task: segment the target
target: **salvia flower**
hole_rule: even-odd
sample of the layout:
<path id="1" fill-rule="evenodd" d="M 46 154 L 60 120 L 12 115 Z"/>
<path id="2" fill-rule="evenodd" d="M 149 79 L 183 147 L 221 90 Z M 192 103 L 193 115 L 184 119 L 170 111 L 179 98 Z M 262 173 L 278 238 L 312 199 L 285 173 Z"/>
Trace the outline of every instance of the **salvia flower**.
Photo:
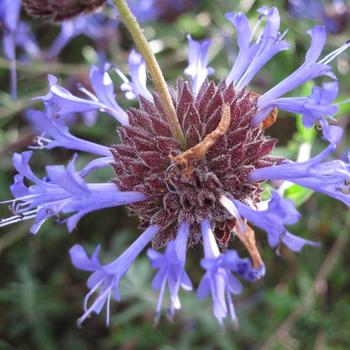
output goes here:
<path id="1" fill-rule="evenodd" d="M 116 70 L 120 77 L 122 78 L 123 82 L 120 87 L 123 92 L 128 99 L 133 99 L 139 96 L 142 96 L 148 100 L 152 100 L 153 98 L 151 94 L 148 90 L 146 84 L 147 77 L 146 74 L 146 66 L 143 57 L 139 53 L 132 49 L 128 60 L 129 66 L 130 80 L 118 69 Z"/>
<path id="2" fill-rule="evenodd" d="M 130 266 L 144 248 L 152 239 L 159 229 L 157 226 L 151 226 L 140 235 L 140 236 L 128 249 L 115 260 L 107 265 L 103 265 L 99 262 L 98 255 L 100 247 L 97 247 L 90 260 L 84 249 L 79 245 L 73 246 L 70 250 L 70 255 L 74 266 L 80 269 L 93 272 L 87 283 L 90 291 L 85 298 L 84 303 L 84 313 L 78 321 L 80 325 L 92 312 L 99 313 L 107 302 L 106 309 L 106 324 L 109 325 L 109 305 L 112 293 L 117 302 L 120 298 L 118 288 L 120 279 L 124 276 Z M 97 291 L 98 295 L 92 304 L 88 306 L 90 297 Z"/>
<path id="3" fill-rule="evenodd" d="M 190 227 L 187 222 L 182 222 L 179 227 L 175 241 L 171 241 L 168 243 L 164 254 L 162 254 L 153 249 L 149 249 L 147 253 L 151 261 L 152 267 L 159 269 L 152 282 L 152 288 L 160 290 L 160 294 L 157 309 L 157 315 L 160 315 L 161 306 L 166 285 L 168 285 L 170 300 L 169 317 L 172 318 L 176 309 L 180 309 L 181 305 L 178 294 L 179 292 L 180 286 L 186 290 L 192 290 L 192 284 L 185 270 L 185 263 L 187 243 Z"/>
<path id="4" fill-rule="evenodd" d="M 235 200 L 233 202 L 241 216 L 245 218 L 255 226 L 258 227 L 267 232 L 269 245 L 275 248 L 278 244 L 283 243 L 292 251 L 300 251 L 305 244 L 318 246 L 318 243 L 303 239 L 294 235 L 287 231 L 284 225 L 292 225 L 299 221 L 301 215 L 295 208 L 293 204 L 290 200 L 286 200 L 281 197 L 277 191 L 272 192 L 272 197 L 268 204 L 268 208 L 265 210 L 256 210 L 246 205 L 239 201 Z M 230 207 L 228 204 L 227 208 L 229 211 Z M 225 202 L 223 204 L 227 205 Z"/>
<path id="5" fill-rule="evenodd" d="M 238 255 L 235 251 L 227 251 L 221 255 L 208 220 L 204 219 L 201 224 L 204 253 L 204 259 L 202 259 L 201 264 L 206 271 L 198 288 L 197 295 L 200 298 L 205 298 L 211 295 L 213 303 L 213 313 L 221 324 L 229 313 L 232 321 L 236 324 L 237 320 L 231 294 L 240 294 L 242 289 L 241 285 L 237 278 L 232 273 L 240 275 L 248 280 L 254 280 L 261 277 L 265 272 L 263 264 L 256 270 L 251 267 L 250 262 L 248 264 L 244 259 L 240 259 Z"/>
<path id="6" fill-rule="evenodd" d="M 32 60 L 51 61 L 57 58 L 65 46 L 77 36 L 84 35 L 94 41 L 98 50 L 104 49 L 107 42 L 112 42 L 116 37 L 115 32 L 120 22 L 110 17 L 117 17 L 116 9 L 112 8 L 110 12 L 114 14 L 110 16 L 102 13 L 98 13 L 91 15 L 91 13 L 98 10 L 105 4 L 106 0 L 92 0 L 66 1 L 56 0 L 52 1 L 34 0 L 2 0 L 0 3 L 0 23 L 3 29 L 3 50 L 5 57 L 10 61 L 11 81 L 11 93 L 13 98 L 16 98 L 17 93 L 16 54 L 16 49 L 21 48 L 25 54 L 19 57 L 26 63 Z M 59 32 L 47 49 L 40 47 L 33 32 L 27 22 L 20 18 L 22 3 L 28 14 L 50 20 L 58 21 L 60 26 Z M 141 21 L 149 20 L 148 16 L 143 16 L 142 12 L 136 12 L 148 2 L 148 0 L 138 0 L 133 2 L 133 9 Z M 146 6 L 153 6 L 153 0 L 151 4 Z"/>
<path id="7" fill-rule="evenodd" d="M 267 167 L 263 169 L 257 169 L 252 172 L 250 176 L 250 181 L 255 182 L 255 181 L 279 179 L 287 180 L 293 182 L 302 186 L 318 192 L 323 193 L 340 201 L 349 206 L 350 202 L 349 192 L 350 164 L 340 160 L 336 160 L 324 161 L 335 149 L 335 144 L 330 144 L 326 149 L 316 156 L 305 162 L 297 162 L 285 161 L 274 167 Z"/>
<path id="8" fill-rule="evenodd" d="M 279 98 L 271 103 L 273 106 L 291 113 L 301 113 L 303 118 L 302 120 L 305 127 L 313 127 L 316 123 L 324 120 L 325 116 L 332 117 L 338 110 L 338 106 L 332 103 L 338 94 L 338 83 L 335 79 L 335 81 L 326 82 L 322 84 L 322 87 L 313 87 L 310 96 L 306 97 L 297 97 L 295 98 L 291 97 Z"/>
<path id="9" fill-rule="evenodd" d="M 198 42 L 189 36 L 189 64 L 185 71 L 191 81 L 179 78 L 170 92 L 178 121 L 186 141 L 185 149 L 174 136 L 168 123 L 160 96 L 147 88 L 145 61 L 136 51 L 132 51 L 129 59 L 130 79 L 118 69 L 123 81 L 121 88 L 128 98 L 139 98 L 139 106 L 125 110 L 116 102 L 115 89 L 109 74 L 110 66 L 106 64 L 92 67 L 90 77 L 93 92 L 84 88 L 80 89 L 84 96 L 78 97 L 58 85 L 57 79 L 51 76 L 49 93 L 41 98 L 45 110 L 29 112 L 39 134 L 36 148 L 49 149 L 60 147 L 92 154 L 96 157 L 82 169 L 75 170 L 76 155 L 67 167 L 48 165 L 45 179 L 36 178 L 28 164 L 31 153 L 15 154 L 14 165 L 18 172 L 12 189 L 14 197 L 12 207 L 15 216 L 1 221 L 1 226 L 26 219 L 36 220 L 31 232 L 36 232 L 45 220 L 53 216 L 68 224 L 68 228 L 71 232 L 82 216 L 95 210 L 126 204 L 130 212 L 137 215 L 143 232 L 130 247 L 113 262 L 103 265 L 98 258 L 99 247 L 90 259 L 82 246 L 76 244 L 70 251 L 73 264 L 78 268 L 93 273 L 88 281 L 89 292 L 85 298 L 83 315 L 79 320 L 80 325 L 91 313 L 99 313 L 106 304 L 108 324 L 111 295 L 119 301 L 118 284 L 140 252 L 152 241 L 153 248 L 147 251 L 152 267 L 157 270 L 151 286 L 159 292 L 156 318 L 160 316 L 165 293 L 169 294 L 168 314 L 171 319 L 181 306 L 181 288 L 189 291 L 194 287 L 186 271 L 186 252 L 188 247 L 203 246 L 204 254 L 201 265 L 205 271 L 197 291 L 198 298 L 211 297 L 215 316 L 221 324 L 228 317 L 238 322 L 232 298 L 243 290 L 239 279 L 254 282 L 265 275 L 265 267 L 256 243 L 256 235 L 249 224 L 266 231 L 269 245 L 277 249 L 281 244 L 298 253 L 306 246 L 318 246 L 316 242 L 292 234 L 289 226 L 298 222 L 300 215 L 293 203 L 272 189 L 271 199 L 263 202 L 264 182 L 271 180 L 285 180 L 328 195 L 349 205 L 349 163 L 331 158 L 342 137 L 342 129 L 335 125 L 334 113 L 338 109 L 333 102 L 338 92 L 338 83 L 330 62 L 348 47 L 347 43 L 326 56 L 321 55 L 326 39 L 324 26 L 316 26 L 309 31 L 311 43 L 303 64 L 279 83 L 261 95 L 250 90 L 249 85 L 265 64 L 280 52 L 288 49 L 285 32 L 280 33 L 280 18 L 277 8 L 260 8 L 256 26 L 251 30 L 246 16 L 242 13 L 225 15 L 237 31 L 238 55 L 226 78 L 220 83 L 208 79 L 214 72 L 208 62 L 209 41 Z M 267 128 L 276 121 L 278 109 L 303 114 L 303 123 L 307 128 L 315 124 L 322 129 L 326 147 L 321 153 L 305 161 L 294 161 L 271 155 L 277 140 L 268 136 Z M 118 131 L 122 143 L 111 146 L 101 145 L 74 136 L 66 125 L 67 115 L 89 111 L 105 111 L 120 123 Z M 83 178 L 91 172 L 107 165 L 113 166 L 115 177 L 110 183 L 90 184 Z M 322 86 L 315 86 L 309 96 L 284 96 L 315 77 L 323 79 Z M 243 245 L 249 257 L 241 258 L 232 246 Z M 32 184 L 28 187 L 22 181 L 27 178 Z M 91 303 L 92 295 L 97 295 Z M 156 251 L 165 248 L 163 253 Z"/>
<path id="10" fill-rule="evenodd" d="M 43 59 L 51 61 L 58 57 L 64 47 L 68 44 L 75 38 L 81 35 L 84 35 L 91 39 L 95 43 L 97 50 L 105 49 L 106 43 L 112 42 L 115 37 L 115 32 L 118 26 L 118 22 L 101 13 L 97 13 L 92 15 L 82 15 L 74 19 L 62 22 L 60 25 L 60 31 L 48 49 L 41 55 Z"/>
<path id="11" fill-rule="evenodd" d="M 11 201 L 14 216 L 8 219 L 0 221 L 0 226 L 4 226 L 20 220 L 30 219 L 35 217 L 35 222 L 31 229 L 31 233 L 36 234 L 44 222 L 50 217 L 55 217 L 59 218 L 59 214 L 71 214 L 71 216 L 63 220 L 67 225 L 69 232 L 73 230 L 80 218 L 90 212 L 104 208 L 112 207 L 145 199 L 145 195 L 138 192 L 129 193 L 117 192 L 112 184 L 108 183 L 100 183 L 86 184 L 81 176 L 76 172 L 74 164 L 76 156 L 66 167 L 58 165 L 48 166 L 46 168 L 47 177 L 41 179 L 35 176 L 28 164 L 33 152 L 25 152 L 21 154 L 14 154 L 13 163 L 18 173 L 15 177 L 11 190 L 15 199 Z M 26 186 L 24 179 L 31 181 L 34 185 Z"/>
<path id="12" fill-rule="evenodd" d="M 208 39 L 202 42 L 199 42 L 192 39 L 191 36 L 188 36 L 189 46 L 189 64 L 184 73 L 191 77 L 194 91 L 197 95 L 201 87 L 208 76 L 213 74 L 214 72 L 213 68 L 207 67 L 208 61 L 208 50 L 211 43 Z"/>
<path id="13" fill-rule="evenodd" d="M 320 0 L 288 0 L 288 9 L 292 16 L 299 18 L 308 18 L 313 20 L 321 24 L 323 24 L 328 32 L 335 34 L 343 32 L 348 27 L 350 10 L 347 1 L 343 0 L 332 0 L 327 2 Z"/>
<path id="14" fill-rule="evenodd" d="M 198 0 L 179 0 L 175 1 L 169 0 L 128 0 L 129 6 L 132 12 L 136 17 L 140 21 L 146 21 L 158 19 L 163 21 L 170 22 L 174 20 L 186 11 L 194 7 L 198 2 Z"/>
<path id="15" fill-rule="evenodd" d="M 58 147 L 62 147 L 77 151 L 85 152 L 102 156 L 110 157 L 111 153 L 108 147 L 94 143 L 90 141 L 84 140 L 75 136 L 70 133 L 69 128 L 66 124 L 65 119 L 57 117 L 52 111 L 52 109 L 48 109 L 44 112 L 36 110 L 29 110 L 27 114 L 28 119 L 29 119 L 37 132 L 40 132 L 40 136 L 36 137 L 36 145 L 31 147 L 34 149 L 52 149 Z"/>
<path id="16" fill-rule="evenodd" d="M 127 116 L 125 111 L 116 103 L 113 84 L 111 79 L 107 71 L 110 65 L 106 64 L 101 68 L 93 66 L 90 71 L 90 81 L 95 93 L 94 94 L 83 88 L 81 88 L 82 93 L 84 93 L 85 97 L 78 97 L 73 95 L 66 89 L 58 85 L 57 79 L 53 76 L 49 75 L 49 81 L 50 89 L 48 94 L 40 98 L 50 110 L 58 116 L 61 117 L 71 113 L 83 113 L 97 110 L 101 110 L 106 112 L 123 124 L 127 123 Z"/>
<path id="17" fill-rule="evenodd" d="M 16 76 L 16 67 L 15 63 L 16 57 L 16 36 L 20 10 L 21 4 L 21 0 L 5 0 L 0 3 L 0 24 L 2 24 L 4 33 L 3 34 L 3 50 L 6 58 L 10 61 L 11 65 L 11 94 L 13 98 L 16 98 L 17 93 Z"/>

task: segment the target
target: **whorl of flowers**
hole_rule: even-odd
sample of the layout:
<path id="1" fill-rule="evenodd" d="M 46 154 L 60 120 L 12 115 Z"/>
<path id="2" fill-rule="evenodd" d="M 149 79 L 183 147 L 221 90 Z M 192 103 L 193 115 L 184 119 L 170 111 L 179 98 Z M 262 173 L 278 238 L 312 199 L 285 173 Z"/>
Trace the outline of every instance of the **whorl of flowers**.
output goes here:
<path id="1" fill-rule="evenodd" d="M 40 133 L 35 148 L 48 149 L 63 147 L 76 152 L 66 168 L 61 165 L 47 166 L 45 178 L 38 178 L 29 166 L 32 151 L 14 155 L 14 165 L 18 173 L 11 188 L 14 198 L 10 202 L 14 216 L 0 221 L 1 226 L 28 219 L 35 219 L 30 232 L 36 233 L 48 218 L 56 217 L 72 231 L 84 215 L 103 208 L 125 205 L 139 217 L 142 232 L 135 242 L 112 262 L 103 265 L 98 258 L 99 246 L 90 258 L 81 245 L 75 245 L 69 250 L 74 267 L 91 273 L 88 283 L 89 292 L 84 299 L 84 313 L 78 321 L 83 322 L 92 312 L 99 313 L 106 304 L 108 324 L 110 299 L 120 300 L 118 284 L 140 252 L 152 241 L 153 248 L 147 251 L 152 267 L 158 269 L 151 286 L 160 292 L 157 313 L 159 317 L 165 291 L 169 293 L 169 317 L 180 308 L 180 287 L 189 292 L 193 285 L 186 271 L 186 253 L 188 246 L 203 250 L 202 266 L 204 274 L 197 290 L 198 298 L 212 297 L 213 313 L 220 323 L 228 316 L 236 323 L 236 316 L 232 296 L 240 293 L 242 288 L 239 279 L 253 282 L 265 275 L 265 266 L 256 245 L 255 234 L 251 225 L 266 232 L 269 245 L 274 248 L 282 244 L 297 253 L 306 245 L 317 247 L 318 243 L 294 235 L 285 227 L 294 224 L 301 218 L 292 201 L 284 199 L 279 189 L 273 190 L 269 201 L 262 201 L 263 183 L 270 180 L 285 180 L 328 195 L 350 206 L 349 186 L 350 164 L 331 158 L 342 136 L 342 129 L 334 124 L 333 115 L 337 110 L 337 105 L 333 103 L 338 91 L 338 84 L 330 64 L 333 59 L 348 47 L 348 43 L 320 59 L 326 39 L 325 27 L 316 26 L 309 31 L 311 42 L 303 64 L 271 89 L 260 95 L 249 89 L 249 84 L 264 65 L 277 54 L 290 46 L 280 32 L 280 18 L 277 8 L 260 8 L 258 22 L 253 32 L 244 13 L 228 13 L 226 17 L 236 29 L 238 50 L 236 60 L 225 80 L 219 83 L 207 78 L 215 72 L 208 65 L 209 41 L 198 42 L 189 37 L 189 64 L 185 71 L 189 81 L 181 77 L 170 90 L 177 117 L 186 141 L 186 148 L 182 148 L 170 130 L 159 95 L 147 89 L 145 62 L 137 52 L 132 51 L 129 61 L 130 79 L 119 71 L 123 80 L 122 90 L 129 96 L 139 98 L 139 107 L 125 110 L 116 102 L 113 84 L 109 74 L 110 64 L 91 67 L 90 78 L 93 91 L 81 89 L 84 95 L 75 96 L 59 85 L 55 77 L 49 76 L 50 87 L 47 95 L 40 97 L 45 107 L 45 111 L 29 111 L 29 117 Z M 326 147 L 321 153 L 306 161 L 298 162 L 270 155 L 277 141 L 268 136 L 268 127 L 276 121 L 278 109 L 302 114 L 305 127 L 316 125 L 321 128 Z M 119 122 L 120 144 L 108 146 L 81 139 L 71 134 L 65 120 L 67 114 L 103 111 Z M 116 177 L 107 183 L 87 183 L 85 177 L 91 172 L 106 166 L 112 166 Z M 325 78 L 323 85 L 314 87 L 309 96 L 283 97 L 289 92 L 317 77 Z M 92 154 L 97 157 L 79 171 L 74 165 L 80 151 Z M 232 246 L 242 244 L 251 258 L 241 258 Z M 158 250 L 165 246 L 164 253 Z M 238 238 L 233 242 L 232 235 Z"/>

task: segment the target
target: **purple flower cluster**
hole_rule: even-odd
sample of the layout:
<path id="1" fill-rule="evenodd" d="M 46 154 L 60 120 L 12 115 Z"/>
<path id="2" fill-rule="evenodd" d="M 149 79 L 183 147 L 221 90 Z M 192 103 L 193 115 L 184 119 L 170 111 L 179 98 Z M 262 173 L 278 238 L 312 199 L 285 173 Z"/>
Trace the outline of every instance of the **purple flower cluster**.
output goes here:
<path id="1" fill-rule="evenodd" d="M 112 1 L 109 1 L 110 13 L 106 14 L 102 12 L 88 15 L 82 15 L 76 18 L 66 20 L 60 23 L 60 31 L 54 40 L 48 48 L 44 50 L 40 47 L 38 42 L 28 23 L 20 18 L 22 0 L 2 0 L 0 3 L 0 23 L 3 27 L 3 50 L 5 57 L 11 62 L 11 94 L 14 99 L 17 95 L 16 68 L 15 64 L 16 58 L 16 50 L 21 49 L 25 54 L 22 58 L 27 62 L 33 60 L 40 60 L 51 61 L 57 58 L 66 45 L 78 36 L 85 35 L 95 42 L 98 50 L 104 50 L 107 41 L 112 41 L 116 36 L 116 30 L 119 24 L 117 11 L 114 7 Z M 195 0 L 184 0 L 176 2 L 165 0 L 129 0 L 128 2 L 132 11 L 139 21 L 143 22 L 162 17 L 166 18 L 175 14 L 179 14 L 187 9 L 191 8 L 195 4 Z M 40 9 L 40 2 L 36 5 Z"/>
<path id="2" fill-rule="evenodd" d="M 48 218 L 55 217 L 72 231 L 83 216 L 96 210 L 126 204 L 132 211 L 144 213 L 140 217 L 143 232 L 128 249 L 113 261 L 103 266 L 98 258 L 99 246 L 90 258 L 82 246 L 76 245 L 69 250 L 74 267 L 91 273 L 87 283 L 89 291 L 84 300 L 84 313 L 79 320 L 80 324 L 92 313 L 100 313 L 106 304 L 108 325 L 111 296 L 118 301 L 120 297 L 118 290 L 119 283 L 135 259 L 150 242 L 161 242 L 166 245 L 164 253 L 150 248 L 147 254 L 156 273 L 151 286 L 160 293 L 156 316 L 160 315 L 165 292 L 169 293 L 168 317 L 173 317 L 176 310 L 180 309 L 180 287 L 187 291 L 194 289 L 186 270 L 186 250 L 191 245 L 202 244 L 204 254 L 201 264 L 204 274 L 197 290 L 198 298 L 212 297 L 213 313 L 221 324 L 228 315 L 233 322 L 237 321 L 232 295 L 241 294 L 242 287 L 239 279 L 253 282 L 265 275 L 265 268 L 255 244 L 255 237 L 249 223 L 267 233 L 269 245 L 274 248 L 282 244 L 298 253 L 305 245 L 318 246 L 316 242 L 301 238 L 290 232 L 286 227 L 299 221 L 300 215 L 292 201 L 284 198 L 279 190 L 274 190 L 268 202 L 261 199 L 261 185 L 264 181 L 275 180 L 289 181 L 337 199 L 350 206 L 349 186 L 350 164 L 331 158 L 343 135 L 341 128 L 333 124 L 337 105 L 333 103 L 338 93 L 338 82 L 330 64 L 334 58 L 348 47 L 348 43 L 320 59 L 326 39 L 325 27 L 316 26 L 309 31 L 311 42 L 303 64 L 279 83 L 260 96 L 247 93 L 249 84 L 267 62 L 280 52 L 288 49 L 289 45 L 280 31 L 280 17 L 277 8 L 260 8 L 257 25 L 251 30 L 246 16 L 242 13 L 228 13 L 226 17 L 236 29 L 238 51 L 236 60 L 222 85 L 218 87 L 207 78 L 215 72 L 208 64 L 208 52 L 210 41 L 197 42 L 189 36 L 189 63 L 184 73 L 190 77 L 190 82 L 180 81 L 174 95 L 175 106 L 189 143 L 195 140 L 193 148 L 217 127 L 221 111 L 216 104 L 230 105 L 230 137 L 218 139 L 214 149 L 230 148 L 235 156 L 241 155 L 240 164 L 234 164 L 230 158 L 216 158 L 215 150 L 208 151 L 208 157 L 191 164 L 192 172 L 185 173 L 173 159 L 178 145 L 169 132 L 166 122 L 157 115 L 162 111 L 158 95 L 148 90 L 144 59 L 133 50 L 129 58 L 130 78 L 118 71 L 123 80 L 121 88 L 128 98 L 139 98 L 141 108 L 125 110 L 117 103 L 110 74 L 111 66 L 107 64 L 91 67 L 90 79 L 93 92 L 82 88 L 83 97 L 76 96 L 59 86 L 56 77 L 49 76 L 49 93 L 40 98 L 44 105 L 44 111 L 30 111 L 29 116 L 39 132 L 36 148 L 47 149 L 62 147 L 76 152 L 67 167 L 56 165 L 46 167 L 46 177 L 39 179 L 28 166 L 32 151 L 14 155 L 13 163 L 18 173 L 11 188 L 14 198 L 10 201 L 14 217 L 0 220 L 0 227 L 26 219 L 35 219 L 31 232 L 36 233 Z M 304 162 L 273 158 L 267 155 L 276 142 L 262 136 L 264 122 L 276 108 L 292 113 L 300 113 L 305 127 L 321 125 L 323 138 L 327 145 L 321 153 Z M 72 113 L 103 111 L 120 123 L 120 132 L 123 144 L 111 148 L 78 138 L 70 133 L 65 119 Z M 219 227 L 238 237 L 250 254 L 250 258 L 241 258 L 234 249 L 224 249 L 218 233 Z M 87 183 L 85 177 L 91 172 L 111 164 L 115 169 L 118 180 L 108 183 Z M 321 86 L 315 86 L 309 96 L 284 97 L 290 92 L 306 82 L 320 77 L 325 80 Z M 75 169 L 75 162 L 80 152 L 92 154 L 97 157 L 80 170 Z M 147 220 L 146 212 L 151 212 L 154 206 L 159 206 L 161 215 Z M 219 166 L 228 163 L 233 174 L 222 175 Z M 234 130 L 237 115 L 243 118 L 247 123 Z M 241 183 L 243 187 L 229 193 L 226 189 Z M 201 136 L 193 126 L 199 124 L 204 131 Z M 249 148 L 245 142 L 254 143 L 254 136 L 256 141 L 255 148 Z M 177 227 L 169 233 L 167 222 Z M 170 218 L 165 216 L 174 212 L 174 207 L 178 216 Z M 209 115 L 209 119 L 201 122 L 202 115 Z M 136 178 L 136 174 L 147 174 L 147 177 Z M 251 152 L 257 148 L 258 160 Z M 240 144 L 226 145 L 238 139 Z M 163 171 L 161 180 L 155 171 Z M 197 188 L 192 199 L 191 188 Z M 234 242 L 224 242 L 226 246 Z"/>

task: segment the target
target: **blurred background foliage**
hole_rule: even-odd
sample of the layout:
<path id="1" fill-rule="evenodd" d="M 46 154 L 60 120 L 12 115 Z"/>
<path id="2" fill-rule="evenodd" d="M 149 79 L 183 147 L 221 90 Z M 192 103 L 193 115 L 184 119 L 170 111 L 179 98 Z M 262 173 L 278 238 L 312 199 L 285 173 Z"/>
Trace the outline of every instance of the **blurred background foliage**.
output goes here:
<path id="1" fill-rule="evenodd" d="M 28 234 L 30 223 L 24 223 L 0 229 L 0 350 L 110 349 L 202 349 L 328 349 L 341 350 L 350 348 L 350 281 L 348 269 L 350 265 L 349 240 L 350 214 L 344 205 L 321 195 L 312 195 L 295 186 L 286 192 L 299 206 L 304 218 L 293 228 L 293 232 L 322 243 L 320 249 L 306 247 L 300 255 L 283 250 L 277 253 L 268 248 L 264 233 L 257 232 L 261 250 L 267 267 L 267 277 L 253 285 L 246 285 L 244 293 L 235 300 L 240 325 L 236 331 L 228 324 L 225 330 L 221 330 L 212 314 L 210 301 L 198 301 L 192 293 L 181 293 L 183 308 L 170 323 L 164 316 L 155 328 L 153 318 L 158 295 L 150 288 L 153 272 L 145 255 L 134 263 L 121 284 L 122 302 L 112 304 L 112 316 L 110 328 L 105 328 L 103 315 L 89 319 L 80 330 L 75 323 L 82 310 L 82 299 L 87 291 L 85 284 L 87 274 L 73 269 L 67 251 L 77 241 L 92 251 L 98 243 L 102 244 L 102 257 L 105 262 L 117 255 L 137 237 L 137 219 L 127 216 L 125 208 L 115 208 L 90 214 L 83 219 L 73 234 L 69 235 L 64 227 L 49 220 L 35 238 Z M 223 15 L 227 11 L 245 11 L 253 19 L 257 18 L 256 9 L 261 5 L 278 6 L 282 19 L 282 29 L 289 28 L 287 36 L 291 49 L 276 56 L 255 79 L 253 89 L 258 92 L 265 91 L 302 63 L 310 38 L 304 33 L 315 21 L 309 18 L 295 18 L 284 1 L 224 0 L 202 0 L 192 10 L 182 14 L 172 22 L 156 21 L 144 23 L 145 32 L 156 52 L 167 81 L 172 84 L 186 66 L 187 44 L 186 33 L 197 39 L 211 38 L 213 42 L 210 52 L 211 65 L 216 69 L 215 79 L 220 80 L 226 76 L 234 59 L 234 31 Z M 8 95 L 9 85 L 8 65 L 5 58 L 0 58 L 0 200 L 11 198 L 9 189 L 14 173 L 11 160 L 13 152 L 22 152 L 32 143 L 33 133 L 25 118 L 25 109 L 32 104 L 29 98 L 47 93 L 47 73 L 58 75 L 62 84 L 71 89 L 78 81 L 87 84 L 89 65 L 97 60 L 96 44 L 83 36 L 78 36 L 65 47 L 56 61 L 46 62 L 18 63 L 19 100 L 13 102 Z M 315 130 L 303 131 L 297 117 L 280 113 L 278 121 L 269 131 L 280 139 L 278 151 L 296 160 L 301 144 L 312 145 L 312 154 L 324 147 Z M 93 128 L 77 122 L 73 126 L 74 134 L 108 145 L 118 142 L 114 121 L 102 114 Z M 132 44 L 126 31 L 121 25 L 106 50 L 106 57 L 127 73 L 127 56 Z M 65 164 L 72 154 L 60 149 L 49 151 L 37 151 L 33 160 L 33 169 L 43 169 L 46 164 Z M 22 13 L 37 34 L 41 47 L 47 47 L 58 31 L 58 26 L 31 19 Z M 340 56 L 335 63 L 341 86 L 339 101 L 349 98 L 349 52 Z M 194 285 L 198 284 L 202 273 L 199 263 L 202 254 L 200 250 L 190 250 L 187 266 Z M 345 24 L 339 32 L 329 34 L 326 50 L 330 52 L 350 37 L 350 27 Z M 343 104 L 338 116 L 339 121 L 346 129 L 350 110 L 350 104 Z M 109 169 L 92 174 L 92 181 L 106 180 L 114 175 Z M 346 136 L 337 154 L 346 156 L 349 144 Z M 4 204 L 0 209 L 0 218 L 9 215 Z M 88 160 L 85 154 L 80 157 L 81 165 Z M 131 103 L 124 101 L 122 105 L 126 107 Z"/>

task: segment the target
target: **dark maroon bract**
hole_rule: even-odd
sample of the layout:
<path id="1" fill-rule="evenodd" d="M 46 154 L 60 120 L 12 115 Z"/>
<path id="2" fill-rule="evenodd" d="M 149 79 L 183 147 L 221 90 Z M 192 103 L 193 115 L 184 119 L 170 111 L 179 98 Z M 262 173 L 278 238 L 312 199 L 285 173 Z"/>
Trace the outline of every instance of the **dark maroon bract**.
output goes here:
<path id="1" fill-rule="evenodd" d="M 223 82 L 218 86 L 213 82 L 205 84 L 197 97 L 194 96 L 188 82 L 179 80 L 173 96 L 176 111 L 189 148 L 198 144 L 210 133 L 216 129 L 221 119 L 222 104 L 229 104 L 231 116 L 230 125 L 225 135 L 220 136 L 201 161 L 192 162 L 192 176 L 188 178 L 183 176 L 181 167 L 170 160 L 169 155 L 175 156 L 183 152 L 178 143 L 172 136 L 164 117 L 164 113 L 158 97 L 154 95 L 154 103 L 141 97 L 140 109 L 130 108 L 128 112 L 130 125 L 119 128 L 122 144 L 113 146 L 114 164 L 116 175 L 115 183 L 121 191 L 140 191 L 148 197 L 148 201 L 133 204 L 128 207 L 139 216 L 142 229 L 151 225 L 157 225 L 162 228 L 153 240 L 153 246 L 160 248 L 173 238 L 181 221 L 189 222 L 193 228 L 190 233 L 189 244 L 196 244 L 200 239 L 200 222 L 207 218 L 211 221 L 218 239 L 225 235 L 227 225 L 231 225 L 232 217 L 218 201 L 222 195 L 230 196 L 252 206 L 259 201 L 262 188 L 259 183 L 248 183 L 248 177 L 254 169 L 270 166 L 280 162 L 280 159 L 269 156 L 277 141 L 265 135 L 262 123 L 253 127 L 251 122 L 257 111 L 257 95 L 246 90 L 236 93 L 232 83 L 227 87 Z"/>

